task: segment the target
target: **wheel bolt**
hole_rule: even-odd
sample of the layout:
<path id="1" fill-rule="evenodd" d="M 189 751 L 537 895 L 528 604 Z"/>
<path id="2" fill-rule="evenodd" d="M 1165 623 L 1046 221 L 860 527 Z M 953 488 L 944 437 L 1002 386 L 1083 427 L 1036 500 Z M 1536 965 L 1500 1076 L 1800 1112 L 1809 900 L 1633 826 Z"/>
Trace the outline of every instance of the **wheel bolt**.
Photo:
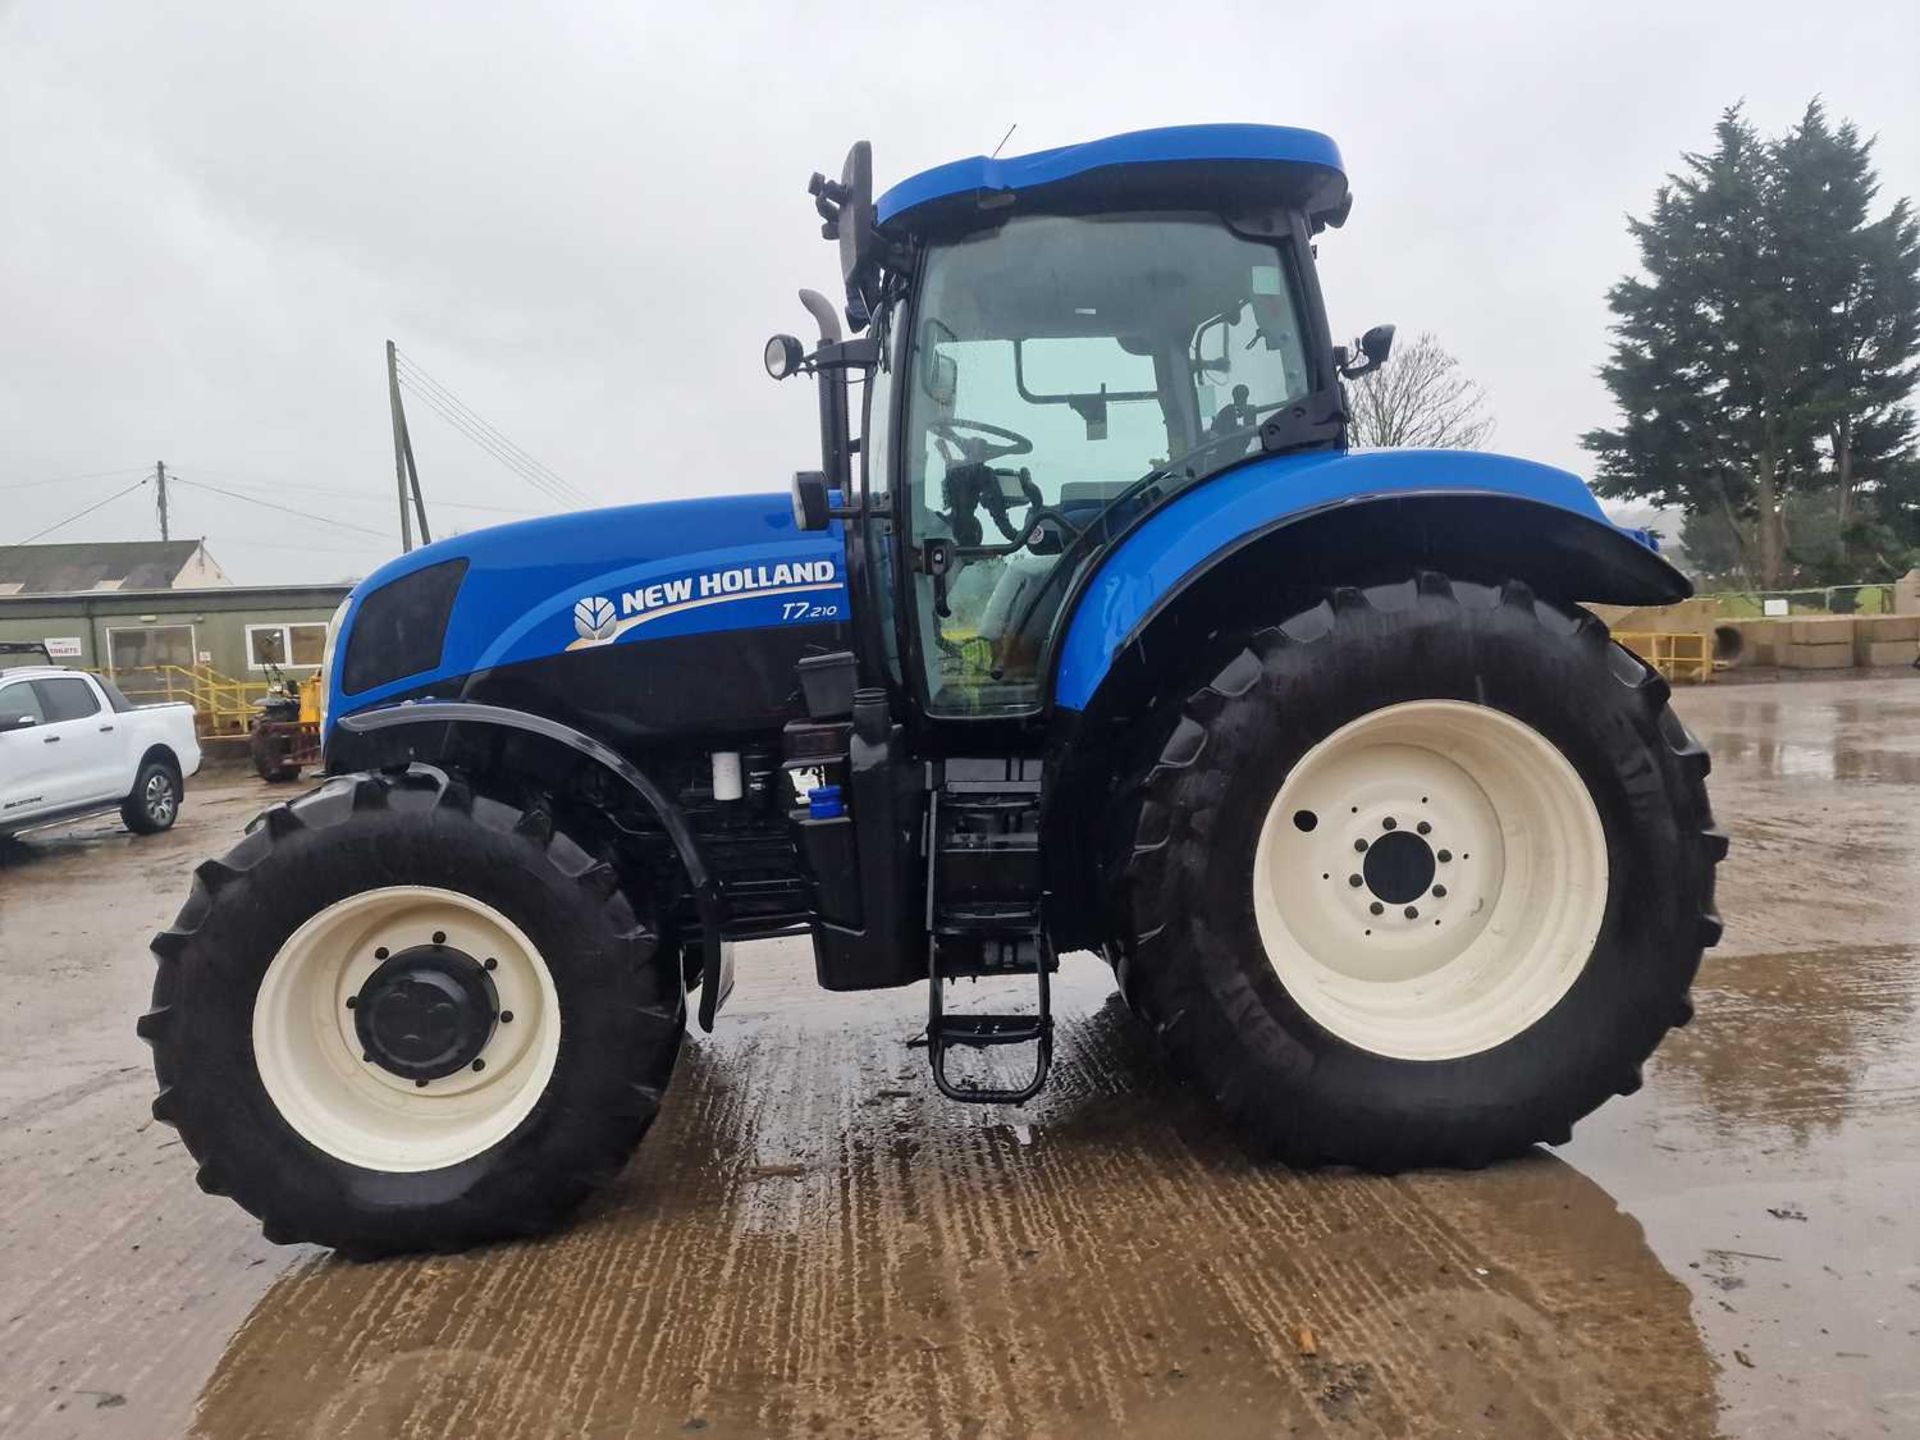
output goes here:
<path id="1" fill-rule="evenodd" d="M 432 934 L 432 943 L 437 946 L 444 945 L 446 938 L 445 932 L 437 931 Z"/>
<path id="2" fill-rule="evenodd" d="M 1417 919 L 1419 913 L 1417 907 L 1409 905 L 1405 909 L 1404 913 L 1407 919 Z"/>
<path id="3" fill-rule="evenodd" d="M 488 957 L 483 963 L 483 968 L 488 971 L 496 970 L 498 961 L 492 957 Z"/>
<path id="4" fill-rule="evenodd" d="M 1354 888 L 1358 888 L 1364 884 L 1363 876 L 1356 873 L 1349 876 L 1349 885 Z"/>
<path id="5" fill-rule="evenodd" d="M 1441 863 L 1447 863 L 1451 861 L 1452 857 L 1451 852 L 1445 849 L 1441 849 L 1437 853 L 1436 859 Z"/>
<path id="6" fill-rule="evenodd" d="M 362 1057 L 361 1057 L 364 1063 L 373 1063 L 374 1058 L 370 1052 L 363 1052 Z"/>
<path id="7" fill-rule="evenodd" d="M 1384 905 L 1380 902 L 1376 900 L 1369 905 L 1370 913 L 1377 916 L 1382 914 L 1384 910 Z"/>
<path id="8" fill-rule="evenodd" d="M 374 955 L 377 960 L 383 960 L 387 959 L 390 953 L 386 947 L 380 947 L 375 950 Z"/>
<path id="9" fill-rule="evenodd" d="M 1367 841 L 1363 838 L 1359 838 L 1354 841 L 1354 848 L 1356 852 L 1365 852 L 1368 847 Z"/>
<path id="10" fill-rule="evenodd" d="M 1397 822 L 1395 818 L 1391 817 L 1386 817 L 1382 823 L 1384 829 L 1390 831 L 1397 828 Z"/>
<path id="11" fill-rule="evenodd" d="M 425 1088 L 429 1082 L 425 1079 L 416 1079 L 415 1082 L 416 1088 Z"/>
<path id="12" fill-rule="evenodd" d="M 485 1066 L 485 1062 L 483 1058 L 477 1058 L 472 1061 L 471 1069 L 476 1072 L 484 1070 Z"/>
<path id="13" fill-rule="evenodd" d="M 1416 826 L 1417 833 L 1424 835 L 1429 834 L 1432 828 L 1429 822 L 1422 820 Z"/>
<path id="14" fill-rule="evenodd" d="M 500 1023 L 511 1023 L 514 1018 L 513 1012 L 509 1010 L 503 1010 L 499 1016 Z"/>
<path id="15" fill-rule="evenodd" d="M 350 1010 L 358 1007 L 358 996 L 349 996 L 345 1001 L 345 1007 Z"/>
<path id="16" fill-rule="evenodd" d="M 1433 896 L 1437 898 L 1444 898 L 1447 893 L 1445 885 L 1435 885 L 1432 890 Z"/>

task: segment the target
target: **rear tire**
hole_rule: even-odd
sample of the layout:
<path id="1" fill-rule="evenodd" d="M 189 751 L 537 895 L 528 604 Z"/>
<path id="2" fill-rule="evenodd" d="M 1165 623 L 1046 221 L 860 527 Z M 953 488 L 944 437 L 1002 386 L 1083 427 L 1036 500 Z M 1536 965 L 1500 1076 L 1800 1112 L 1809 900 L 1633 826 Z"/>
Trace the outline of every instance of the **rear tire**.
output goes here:
<path id="1" fill-rule="evenodd" d="M 655 1117 L 682 1038 L 684 1003 L 674 955 L 661 949 L 648 898 L 624 893 L 611 867 L 556 827 L 551 814 L 498 803 L 434 768 L 416 764 L 398 772 L 344 776 L 260 816 L 228 856 L 199 866 L 192 894 L 172 928 L 154 937 L 159 974 L 139 1033 L 152 1044 L 160 1088 L 153 1113 L 179 1130 L 207 1192 L 228 1195 L 259 1218 L 269 1240 L 318 1242 L 357 1256 L 450 1249 L 547 1230 L 620 1169 Z M 378 968 L 429 948 L 458 955 L 480 1001 L 475 1043 L 422 1085 L 363 1050 Z M 431 1016 L 399 1039 L 412 1044 L 436 1023 Z"/>
<path id="2" fill-rule="evenodd" d="M 1638 1088 L 1641 1064 L 1670 1027 L 1689 1019 L 1688 989 L 1704 948 L 1718 940 L 1712 878 L 1726 841 L 1713 827 L 1704 784 L 1709 761 L 1669 707 L 1666 681 L 1610 639 L 1592 615 L 1539 601 L 1516 581 L 1497 589 L 1426 574 L 1400 584 L 1348 591 L 1250 636 L 1185 705 L 1156 757 L 1122 798 L 1115 828 L 1124 851 L 1109 868 L 1112 945 L 1123 993 L 1179 1066 L 1194 1076 L 1248 1133 L 1294 1164 L 1344 1163 L 1381 1171 L 1433 1164 L 1470 1167 L 1569 1135 L 1572 1124 L 1611 1096 Z"/>
<path id="3" fill-rule="evenodd" d="M 177 771 L 163 761 L 151 760 L 141 766 L 132 789 L 121 805 L 121 818 L 129 830 L 142 835 L 159 833 L 171 828 L 177 818 L 182 796 L 182 784 Z"/>
<path id="4" fill-rule="evenodd" d="M 302 767 L 289 761 L 290 737 L 268 730 L 264 725 L 256 724 L 250 738 L 250 757 L 257 774 L 268 783 L 283 783 L 298 780 Z"/>

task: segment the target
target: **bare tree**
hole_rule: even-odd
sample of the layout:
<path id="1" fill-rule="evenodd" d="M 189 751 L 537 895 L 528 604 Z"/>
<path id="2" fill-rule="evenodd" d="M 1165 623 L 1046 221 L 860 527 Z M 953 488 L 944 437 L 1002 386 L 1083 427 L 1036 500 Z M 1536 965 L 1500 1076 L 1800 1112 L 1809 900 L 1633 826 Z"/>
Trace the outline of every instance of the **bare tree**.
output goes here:
<path id="1" fill-rule="evenodd" d="M 1351 383 L 1348 388 L 1349 442 L 1357 446 L 1479 449 L 1491 435 L 1496 423 L 1485 411 L 1486 397 L 1480 386 L 1460 372 L 1458 359 L 1444 349 L 1432 333 L 1423 333 L 1402 351 L 1396 351 L 1381 368 Z"/>

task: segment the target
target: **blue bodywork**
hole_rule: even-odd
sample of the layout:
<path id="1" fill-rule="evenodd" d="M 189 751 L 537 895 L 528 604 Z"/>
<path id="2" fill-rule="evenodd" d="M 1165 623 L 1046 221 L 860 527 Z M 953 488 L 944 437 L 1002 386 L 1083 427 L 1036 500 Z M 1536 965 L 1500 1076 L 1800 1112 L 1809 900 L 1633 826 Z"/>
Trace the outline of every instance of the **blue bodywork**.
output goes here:
<path id="1" fill-rule="evenodd" d="M 1555 507 L 1653 551 L 1658 545 L 1647 532 L 1614 528 L 1585 484 L 1575 475 L 1553 467 L 1505 456 L 1451 450 L 1346 451 L 1330 450 L 1252 461 L 1192 488 L 1152 514 L 1105 557 L 1082 595 L 1058 648 L 1053 697 L 1058 706 L 1085 709 L 1121 649 L 1158 607 L 1190 578 L 1249 536 L 1318 509 L 1390 495 L 1436 494 L 1505 496 Z"/>
<path id="2" fill-rule="evenodd" d="M 912 229 L 913 212 L 940 202 L 1041 190 L 1097 171 L 1129 167 L 1137 178 L 1150 176 L 1158 167 L 1173 165 L 1187 169 L 1222 162 L 1264 163 L 1293 176 L 1316 181 L 1314 211 L 1337 210 L 1345 198 L 1345 173 L 1339 150 L 1331 138 L 1315 131 L 1270 125 L 1222 124 L 1149 129 L 1005 159 L 973 157 L 926 170 L 888 189 L 876 202 L 876 220 L 883 227 L 897 222 Z"/>
<path id="3" fill-rule="evenodd" d="M 336 664 L 330 676 L 329 719 L 492 669 L 587 648 L 664 638 L 796 624 L 845 623 L 850 613 L 842 526 L 805 534 L 796 528 L 788 495 L 774 494 L 674 501 L 572 513 L 496 527 L 427 546 L 388 563 L 356 587 L 339 642 L 344 653 L 361 599 L 395 580 L 450 559 L 466 558 L 469 568 L 453 608 L 438 665 L 350 695 L 340 689 L 344 666 Z"/>

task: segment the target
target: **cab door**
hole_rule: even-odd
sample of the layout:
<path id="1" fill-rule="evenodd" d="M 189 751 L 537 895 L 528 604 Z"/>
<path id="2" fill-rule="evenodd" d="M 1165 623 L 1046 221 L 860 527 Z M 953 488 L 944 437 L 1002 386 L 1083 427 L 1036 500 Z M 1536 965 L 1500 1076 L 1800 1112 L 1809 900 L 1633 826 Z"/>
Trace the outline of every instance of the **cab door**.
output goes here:
<path id="1" fill-rule="evenodd" d="M 88 679 L 75 675 L 45 677 L 33 681 L 45 716 L 43 743 L 58 742 L 55 760 L 61 777 L 58 783 L 68 803 L 87 803 L 120 798 L 131 785 L 133 777 L 120 774 L 122 751 L 115 712 L 102 705 L 98 691 Z"/>
<path id="2" fill-rule="evenodd" d="M 24 679 L 0 682 L 0 830 L 24 822 L 28 816 L 54 808 L 60 802 L 49 797 L 49 780 L 56 768 L 58 746 L 46 730 L 42 705 L 31 681 Z"/>

